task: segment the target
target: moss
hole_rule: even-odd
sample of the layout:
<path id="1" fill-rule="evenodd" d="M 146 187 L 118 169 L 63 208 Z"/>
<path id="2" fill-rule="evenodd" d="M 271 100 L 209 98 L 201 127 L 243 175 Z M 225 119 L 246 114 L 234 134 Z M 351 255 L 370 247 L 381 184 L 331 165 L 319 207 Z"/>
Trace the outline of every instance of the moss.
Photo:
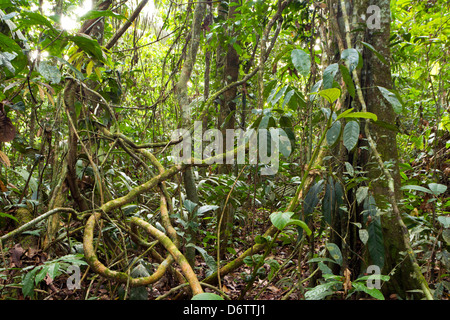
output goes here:
<path id="1" fill-rule="evenodd" d="M 18 221 L 19 226 L 21 226 L 31 221 L 33 218 L 32 212 L 27 208 L 18 208 L 15 215 Z M 26 249 L 37 245 L 37 240 L 34 236 L 30 235 L 28 235 L 21 238 L 20 241 L 21 246 L 26 250 Z"/>

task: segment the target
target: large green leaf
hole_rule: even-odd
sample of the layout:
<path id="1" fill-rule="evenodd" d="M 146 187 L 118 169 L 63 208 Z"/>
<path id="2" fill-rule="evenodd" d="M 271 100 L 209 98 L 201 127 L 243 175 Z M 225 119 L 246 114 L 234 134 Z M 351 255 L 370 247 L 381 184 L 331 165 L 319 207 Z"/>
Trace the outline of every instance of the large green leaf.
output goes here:
<path id="1" fill-rule="evenodd" d="M 282 230 L 287 226 L 291 218 L 294 213 L 292 212 L 274 212 L 269 216 L 272 223 L 277 229 Z"/>
<path id="2" fill-rule="evenodd" d="M 7 213 L 1 212 L 0 213 L 0 217 L 6 217 L 16 221 L 17 222 L 19 222 L 17 218 Z"/>
<path id="3" fill-rule="evenodd" d="M 326 139 L 329 146 L 333 146 L 337 141 L 341 133 L 341 122 L 338 120 L 333 123 L 333 124 L 326 134 Z"/>
<path id="4" fill-rule="evenodd" d="M 415 185 L 405 185 L 407 186 L 403 186 L 399 189 L 404 190 L 412 190 L 419 191 L 432 194 L 432 191 L 427 188 L 421 186 Z"/>
<path id="5" fill-rule="evenodd" d="M 324 70 L 323 75 L 323 88 L 326 89 L 332 88 L 334 78 L 339 68 L 339 64 L 335 63 L 330 65 Z"/>
<path id="6" fill-rule="evenodd" d="M 358 141 L 360 132 L 360 127 L 357 121 L 351 121 L 346 124 L 346 125 L 343 132 L 343 143 L 349 152 L 350 151 L 355 147 Z"/>
<path id="7" fill-rule="evenodd" d="M 304 51 L 299 49 L 295 49 L 291 51 L 291 55 L 292 63 L 299 73 L 305 77 L 309 74 L 311 66 L 310 55 Z"/>
<path id="8" fill-rule="evenodd" d="M 309 215 L 313 212 L 319 201 L 318 194 L 323 191 L 323 186 L 324 180 L 320 180 L 309 189 L 308 192 L 305 197 L 304 202 L 303 208 L 305 217 Z"/>
<path id="9" fill-rule="evenodd" d="M 341 55 L 341 59 L 345 60 L 345 63 L 350 72 L 350 73 L 358 66 L 359 62 L 359 54 L 357 50 L 353 48 L 349 48 L 342 51 Z"/>
<path id="10" fill-rule="evenodd" d="M 329 89 L 325 89 L 318 92 L 318 96 L 319 95 L 325 98 L 328 102 L 332 103 L 337 100 L 340 96 L 341 92 L 339 89 L 335 88 L 331 88 Z"/>
<path id="11" fill-rule="evenodd" d="M 336 262 L 337 264 L 342 265 L 343 259 L 342 254 L 339 248 L 336 244 L 332 243 L 328 243 L 327 242 L 326 247 L 329 252 L 331 256 Z"/>
<path id="12" fill-rule="evenodd" d="M 102 50 L 98 42 L 90 37 L 90 36 L 83 34 L 77 34 L 79 35 L 72 36 L 71 35 L 70 40 L 74 42 L 78 47 L 87 53 L 93 56 L 99 60 L 104 61 L 103 51 Z"/>
<path id="13" fill-rule="evenodd" d="M 18 24 L 19 29 L 23 28 L 24 26 L 28 26 L 37 25 L 44 26 L 53 31 L 55 35 L 58 33 L 53 24 L 49 19 L 38 12 L 27 11 L 23 11 L 20 13 L 22 17 L 20 20 Z"/>
<path id="14" fill-rule="evenodd" d="M 337 117 L 337 119 L 346 118 L 361 118 L 370 119 L 374 121 L 377 121 L 377 115 L 373 114 L 375 113 L 367 112 L 350 112 L 348 113 L 344 112 Z"/>
<path id="15" fill-rule="evenodd" d="M 309 237 L 312 233 L 312 232 L 305 222 L 301 220 L 297 219 L 290 219 L 287 225 L 295 225 L 301 228 L 305 231 L 306 231 L 306 233 Z"/>
<path id="16" fill-rule="evenodd" d="M 285 98 L 286 100 L 289 96 L 289 100 L 286 102 L 289 108 L 290 109 L 294 111 L 298 111 L 299 108 L 302 108 L 306 107 L 306 102 L 304 97 L 302 93 L 295 89 L 292 89 L 293 93 L 290 93 L 291 91 L 287 93 Z M 283 108 L 284 106 L 284 101 L 283 103 Z"/>
<path id="17" fill-rule="evenodd" d="M 22 281 L 22 293 L 27 297 L 33 297 L 34 290 L 35 286 L 35 276 L 37 272 L 39 269 L 35 267 L 30 271 L 26 274 Z"/>
<path id="18" fill-rule="evenodd" d="M 447 186 L 442 184 L 436 183 L 429 183 L 428 186 L 432 193 L 436 196 L 437 196 L 443 193 L 447 190 Z"/>
<path id="19" fill-rule="evenodd" d="M 224 300 L 223 298 L 216 294 L 212 293 L 207 293 L 201 293 L 194 296 L 193 297 L 191 300 Z"/>
<path id="20" fill-rule="evenodd" d="M 364 202 L 364 206 L 363 217 L 364 223 L 368 225 L 367 229 L 369 236 L 367 243 L 369 253 L 373 263 L 383 269 L 385 258 L 384 244 L 380 217 L 377 213 L 377 210 L 375 200 L 372 196 L 368 196 Z M 371 218 L 369 222 L 369 217 Z"/>
<path id="21" fill-rule="evenodd" d="M 379 300 L 384 300 L 384 296 L 383 295 L 378 289 L 374 288 L 369 288 L 363 284 L 358 282 L 355 282 L 352 284 L 356 291 L 361 291 L 366 293 Z"/>
<path id="22" fill-rule="evenodd" d="M 376 55 L 379 60 L 385 64 L 387 64 L 387 62 L 385 58 L 370 44 L 365 42 L 361 41 L 362 44 Z"/>
<path id="23" fill-rule="evenodd" d="M 284 96 L 285 93 L 288 88 L 288 86 L 285 86 L 279 90 L 270 102 L 272 105 L 273 106 L 280 100 L 282 96 Z"/>
<path id="24" fill-rule="evenodd" d="M 61 74 L 58 68 L 55 66 L 45 61 L 41 61 L 38 68 L 39 73 L 47 80 L 51 82 L 53 84 L 58 84 L 61 80 Z"/>
<path id="25" fill-rule="evenodd" d="M 341 64 L 339 67 L 341 74 L 348 91 L 350 95 L 354 98 L 356 94 L 356 90 L 354 85 L 353 80 L 350 74 L 349 70 L 346 66 Z"/>
<path id="26" fill-rule="evenodd" d="M 335 286 L 341 285 L 342 284 L 338 281 L 332 281 L 322 284 L 318 285 L 313 288 L 309 290 L 305 293 L 305 299 L 308 300 L 321 300 L 325 298 L 325 297 L 334 293 L 333 288 Z"/>
<path id="27" fill-rule="evenodd" d="M 84 77 L 82 73 L 71 64 L 69 62 L 62 58 L 56 57 L 54 56 L 53 58 L 57 59 L 57 60 L 63 64 L 64 64 L 74 73 L 75 77 L 79 80 L 84 81 L 85 78 Z"/>
<path id="28" fill-rule="evenodd" d="M 283 156 L 287 158 L 291 155 L 293 148 L 295 144 L 295 137 L 294 135 L 294 140 L 291 139 L 293 132 L 292 128 L 289 127 L 285 128 L 274 129 L 278 132 L 273 134 L 278 134 L 279 143 L 279 150 Z M 270 130 L 273 131 L 275 130 Z"/>
<path id="29" fill-rule="evenodd" d="M 392 91 L 380 86 L 378 86 L 379 89 L 383 96 L 392 106 L 395 112 L 398 114 L 402 113 L 403 107 L 402 103 L 401 102 L 395 93 Z"/>
<path id="30" fill-rule="evenodd" d="M 27 59 L 23 52 L 21 47 L 12 39 L 4 34 L 0 33 L 0 48 L 2 52 L 4 63 L 6 65 L 8 61 L 14 67 L 16 74 L 20 72 L 27 64 Z M 10 72 L 13 74 L 15 72 Z"/>
<path id="31" fill-rule="evenodd" d="M 322 201 L 322 212 L 324 221 L 331 225 L 332 218 L 335 212 L 336 208 L 336 198 L 335 187 L 334 182 L 332 177 L 330 176 L 327 183 L 325 191 L 325 194 Z"/>

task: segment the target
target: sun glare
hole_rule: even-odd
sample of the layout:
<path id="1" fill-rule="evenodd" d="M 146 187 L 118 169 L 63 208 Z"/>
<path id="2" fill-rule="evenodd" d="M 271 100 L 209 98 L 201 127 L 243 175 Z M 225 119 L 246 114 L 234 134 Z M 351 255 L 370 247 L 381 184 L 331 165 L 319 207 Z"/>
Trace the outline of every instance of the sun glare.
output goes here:
<path id="1" fill-rule="evenodd" d="M 92 9 L 92 0 L 84 0 L 81 6 L 78 7 L 73 10 L 73 14 L 72 16 L 64 15 L 61 17 L 61 27 L 66 30 L 70 31 L 75 29 L 79 26 L 79 22 L 77 22 L 77 18 L 82 16 Z"/>

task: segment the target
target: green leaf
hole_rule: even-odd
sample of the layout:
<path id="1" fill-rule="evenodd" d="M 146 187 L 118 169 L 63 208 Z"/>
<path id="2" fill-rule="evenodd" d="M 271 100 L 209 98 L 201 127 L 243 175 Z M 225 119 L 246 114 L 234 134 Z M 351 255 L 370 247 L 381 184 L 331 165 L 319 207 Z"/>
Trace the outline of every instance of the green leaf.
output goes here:
<path id="1" fill-rule="evenodd" d="M 193 244 L 194 243 L 190 243 L 185 246 L 187 247 L 194 247 L 202 256 L 205 262 L 209 269 L 208 274 L 208 275 L 216 271 L 217 267 L 217 264 L 215 260 L 212 256 L 208 254 L 206 250 L 200 247 Z"/>
<path id="2" fill-rule="evenodd" d="M 57 32 L 55 28 L 53 26 L 52 22 L 49 20 L 44 16 L 37 12 L 26 11 L 22 11 L 21 14 L 22 18 L 19 23 L 19 28 L 25 25 L 39 25 L 44 26 L 50 29 L 56 33 Z"/>
<path id="3" fill-rule="evenodd" d="M 387 62 L 386 60 L 371 44 L 361 41 L 362 44 L 376 55 L 379 60 L 385 64 L 387 64 Z"/>
<path id="4" fill-rule="evenodd" d="M 321 262 L 318 263 L 318 266 L 320 270 L 321 270 L 323 275 L 333 275 L 333 273 L 331 269 L 321 261 Z M 336 262 L 330 259 L 328 260 L 332 261 L 334 263 Z"/>
<path id="5" fill-rule="evenodd" d="M 367 198 L 368 194 L 368 189 L 370 189 L 366 186 L 362 186 L 358 188 L 356 192 L 356 199 L 358 204 L 364 203 L 362 202 Z"/>
<path id="6" fill-rule="evenodd" d="M 338 120 L 334 122 L 330 129 L 327 130 L 326 137 L 327 143 L 329 146 L 333 146 L 337 141 L 340 135 L 342 126 L 340 121 Z"/>
<path id="7" fill-rule="evenodd" d="M 7 36 L 1 33 L 0 34 L 0 48 L 4 51 L 12 52 L 16 52 L 17 53 L 22 52 L 21 48 L 14 40 Z"/>
<path id="8" fill-rule="evenodd" d="M 69 39 L 75 43 L 82 50 L 98 59 L 98 60 L 103 61 L 105 60 L 103 54 L 103 52 L 98 42 L 90 37 L 90 36 L 83 34 L 79 34 L 75 36 L 71 36 Z"/>
<path id="9" fill-rule="evenodd" d="M 338 116 L 337 119 L 344 118 L 361 118 L 370 119 L 374 121 L 377 121 L 377 117 L 374 113 L 368 112 L 353 112 L 349 113 L 343 113 Z"/>
<path id="10" fill-rule="evenodd" d="M 36 285 L 40 283 L 45 277 L 46 276 L 50 265 L 44 265 L 40 271 L 39 271 L 35 277 L 35 283 Z"/>
<path id="11" fill-rule="evenodd" d="M 342 284 L 338 281 L 331 281 L 326 283 L 318 285 L 313 288 L 309 290 L 305 293 L 305 299 L 308 300 L 321 300 L 325 298 L 325 297 L 334 293 L 334 291 L 330 289 L 334 288 L 333 287 Z"/>
<path id="12" fill-rule="evenodd" d="M 84 81 L 85 78 L 84 77 L 82 73 L 71 64 L 67 61 L 65 59 L 54 56 L 52 57 L 55 58 L 59 61 L 67 66 L 74 72 L 75 76 L 78 80 Z"/>
<path id="13" fill-rule="evenodd" d="M 16 74 L 20 72 L 27 64 L 27 58 L 23 52 L 22 49 L 14 40 L 0 32 L 0 48 L 2 52 L 3 60 L 4 63 L 10 62 L 11 66 L 7 66 L 8 70 L 13 67 Z M 13 58 L 13 55 L 17 56 Z M 10 72 L 13 73 L 15 72 Z"/>
<path id="14" fill-rule="evenodd" d="M 419 191 L 432 194 L 432 191 L 424 187 L 416 185 L 405 185 L 407 186 L 403 186 L 399 189 L 404 190 L 412 190 Z"/>
<path id="15" fill-rule="evenodd" d="M 323 75 L 323 88 L 326 89 L 332 88 L 334 78 L 339 68 L 339 64 L 335 63 L 330 65 L 324 70 Z"/>
<path id="16" fill-rule="evenodd" d="M 298 111 L 299 108 L 303 108 L 306 107 L 306 102 L 302 93 L 297 90 L 293 89 L 294 92 L 287 103 L 287 104 L 289 108 L 290 109 L 294 111 Z M 289 92 L 285 95 L 288 96 Z"/>
<path id="17" fill-rule="evenodd" d="M 136 301 L 147 301 L 149 297 L 149 293 L 146 287 L 144 286 L 140 286 L 138 287 L 134 287 L 130 288 L 130 293 L 129 300 Z"/>
<path id="18" fill-rule="evenodd" d="M 63 261 L 71 264 L 80 265 L 87 265 L 87 262 L 83 260 L 84 256 L 83 254 L 70 254 L 63 256 L 53 261 Z"/>
<path id="19" fill-rule="evenodd" d="M 366 245 L 369 238 L 369 234 L 367 230 L 365 229 L 360 229 L 359 232 L 359 237 L 361 241 L 362 241 L 364 245 Z"/>
<path id="20" fill-rule="evenodd" d="M 265 85 L 264 89 L 263 96 L 266 101 L 268 101 L 269 94 L 270 94 L 276 85 L 277 84 L 277 80 L 271 80 Z"/>
<path id="21" fill-rule="evenodd" d="M 15 69 L 13 65 L 12 65 L 10 61 L 12 61 L 17 55 L 17 53 L 13 52 L 14 53 L 4 52 L 0 52 L 0 66 L 4 66 L 8 69 L 11 74 L 15 74 Z"/>
<path id="22" fill-rule="evenodd" d="M 213 211 L 219 208 L 219 206 L 215 205 L 205 205 L 198 208 L 197 213 L 197 215 L 201 215 L 209 211 Z"/>
<path id="23" fill-rule="evenodd" d="M 186 208 L 188 212 L 192 214 L 197 206 L 198 206 L 197 204 L 188 199 L 186 199 L 183 203 L 185 208 Z"/>
<path id="24" fill-rule="evenodd" d="M 91 10 L 84 15 L 78 18 L 79 21 L 87 20 L 96 19 L 100 17 L 109 17 L 126 20 L 128 19 L 123 15 L 114 12 L 110 10 Z"/>
<path id="25" fill-rule="evenodd" d="M 356 94 L 356 90 L 354 85 L 353 80 L 348 69 L 345 65 L 339 65 L 339 68 L 343 79 L 348 91 L 352 98 L 354 98 Z"/>
<path id="26" fill-rule="evenodd" d="M 130 274 L 133 278 L 144 277 L 150 276 L 150 274 L 143 264 L 140 262 L 138 263 L 137 263 L 135 267 L 132 269 Z"/>
<path id="27" fill-rule="evenodd" d="M 278 131 L 277 132 L 273 134 L 278 134 L 279 142 L 279 149 L 281 153 L 285 158 L 289 157 L 292 152 L 292 147 L 295 143 L 295 137 L 294 135 L 294 140 L 292 140 L 288 133 L 285 130 L 293 134 L 293 130 L 292 129 L 288 127 L 289 128 L 280 129 L 282 128 L 274 129 Z"/>
<path id="28" fill-rule="evenodd" d="M 6 217 L 16 221 L 17 223 L 18 221 L 19 220 L 15 217 L 7 213 L 0 212 L 0 217 Z"/>
<path id="29" fill-rule="evenodd" d="M 383 87 L 379 86 L 378 87 L 383 96 L 392 106 L 395 112 L 398 114 L 402 113 L 403 107 L 402 103 L 400 101 L 395 93 Z"/>
<path id="30" fill-rule="evenodd" d="M 364 284 L 356 282 L 355 282 L 352 284 L 356 291 L 362 291 L 379 300 L 384 300 L 384 296 L 383 295 L 378 289 L 374 288 L 369 288 L 364 285 Z"/>
<path id="31" fill-rule="evenodd" d="M 343 143 L 349 152 L 350 151 L 355 147 L 358 141 L 360 132 L 360 127 L 357 121 L 351 121 L 346 124 L 346 125 L 343 132 Z"/>
<path id="32" fill-rule="evenodd" d="M 33 296 L 35 285 L 35 276 L 38 270 L 38 268 L 34 268 L 26 274 L 22 281 L 22 292 L 27 298 L 27 296 L 32 298 Z"/>
<path id="33" fill-rule="evenodd" d="M 299 73 L 305 77 L 309 74 L 311 66 L 311 63 L 309 54 L 302 50 L 298 49 L 295 49 L 291 51 L 291 55 L 292 63 Z"/>
<path id="34" fill-rule="evenodd" d="M 331 176 L 330 176 L 327 183 L 325 191 L 325 194 L 322 201 L 322 212 L 324 221 L 330 225 L 336 209 L 336 194 L 335 189 L 334 182 Z"/>
<path id="35" fill-rule="evenodd" d="M 447 190 L 447 186 L 442 184 L 436 183 L 429 183 L 428 186 L 432 193 L 436 196 L 437 196 L 443 193 Z"/>
<path id="36" fill-rule="evenodd" d="M 196 295 L 190 300 L 224 300 L 222 297 L 216 294 L 212 293 L 201 293 Z"/>
<path id="37" fill-rule="evenodd" d="M 444 216 L 440 216 L 436 219 L 446 228 L 450 227 L 450 217 Z"/>
<path id="38" fill-rule="evenodd" d="M 61 80 L 61 74 L 59 70 L 56 66 L 52 65 L 45 61 L 41 61 L 38 68 L 39 73 L 47 80 L 51 82 L 53 84 L 58 84 Z"/>
<path id="39" fill-rule="evenodd" d="M 309 189 L 308 192 L 305 197 L 304 202 L 303 208 L 305 217 L 306 216 L 308 216 L 313 213 L 313 212 L 319 201 L 318 194 L 323 191 L 323 186 L 324 180 L 320 180 Z"/>
<path id="40" fill-rule="evenodd" d="M 336 262 L 337 264 L 342 265 L 343 257 L 342 259 L 342 254 L 339 248 L 336 244 L 332 243 L 328 243 L 327 242 L 326 247 L 329 252 L 331 256 Z"/>
<path id="41" fill-rule="evenodd" d="M 332 88 L 328 89 L 325 89 L 318 92 L 318 96 L 319 95 L 325 98 L 328 102 L 332 103 L 339 98 L 341 93 L 340 89 L 336 88 Z"/>
<path id="42" fill-rule="evenodd" d="M 286 227 L 290 220 L 294 212 L 274 212 L 270 215 L 270 219 L 272 223 L 277 229 L 282 230 Z"/>
<path id="43" fill-rule="evenodd" d="M 284 87 L 280 89 L 270 102 L 271 102 L 272 106 L 273 106 L 279 101 L 282 96 L 284 96 L 285 93 L 288 87 L 289 86 L 284 86 Z"/>
<path id="44" fill-rule="evenodd" d="M 292 97 L 295 94 L 295 90 L 293 89 L 289 91 L 285 94 L 282 105 L 282 108 L 286 107 L 284 106 L 289 103 Z"/>
<path id="45" fill-rule="evenodd" d="M 309 228 L 306 223 L 298 219 L 290 219 L 287 224 L 288 225 L 296 225 L 300 227 L 306 232 L 308 236 L 310 236 L 312 232 Z"/>
<path id="46" fill-rule="evenodd" d="M 384 244 L 380 217 L 377 213 L 376 205 L 373 196 L 366 197 L 364 204 L 364 208 L 363 215 L 364 223 L 368 224 L 367 231 L 368 229 L 369 238 L 367 244 L 370 256 L 374 264 L 378 265 L 378 266 L 383 269 L 385 257 Z M 370 223 L 368 223 L 368 219 L 369 215 L 372 218 Z"/>
<path id="47" fill-rule="evenodd" d="M 349 71 L 351 72 L 358 66 L 359 60 L 359 54 L 357 50 L 353 48 L 349 48 L 351 49 L 346 49 L 342 51 L 341 55 L 341 59 L 344 60 Z"/>
<path id="48" fill-rule="evenodd" d="M 328 258 L 313 258 L 309 260 L 308 259 L 307 263 L 320 262 L 329 262 L 337 264 L 336 263 L 336 261 Z"/>

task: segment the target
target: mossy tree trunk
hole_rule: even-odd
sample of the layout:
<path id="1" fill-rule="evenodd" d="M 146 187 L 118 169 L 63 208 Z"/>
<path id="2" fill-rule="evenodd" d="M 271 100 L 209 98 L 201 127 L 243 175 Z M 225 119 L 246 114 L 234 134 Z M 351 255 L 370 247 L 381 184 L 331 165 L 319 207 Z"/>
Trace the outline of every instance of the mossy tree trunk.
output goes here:
<path id="1" fill-rule="evenodd" d="M 408 231 L 401 219 L 397 204 L 401 198 L 396 132 L 382 126 L 371 124 L 366 127 L 363 119 L 361 125 L 360 146 L 367 147 L 352 155 L 348 162 L 354 160 L 366 170 L 371 194 L 374 196 L 380 217 L 384 247 L 384 264 L 382 268 L 382 274 L 390 273 L 391 279 L 383 289 L 386 295 L 394 293 L 406 298 L 409 290 L 424 290 L 424 294 L 429 298 L 429 291 L 418 266 L 410 245 Z M 340 0 L 332 0 L 331 5 L 331 20 L 335 19 L 335 42 L 338 46 L 341 53 L 343 49 L 355 48 L 362 54 L 363 64 L 362 68 L 352 75 L 357 93 L 354 99 L 347 98 L 347 105 L 363 111 L 368 111 L 377 115 L 379 121 L 392 126 L 395 125 L 395 113 L 392 106 L 384 98 L 378 86 L 388 89 L 392 88 L 389 41 L 390 37 L 390 0 L 358 0 L 351 3 Z M 362 41 L 370 44 L 384 59 L 380 60 L 372 51 L 363 46 Z M 355 214 L 360 217 L 363 208 L 357 206 Z M 415 293 L 415 299 L 423 295 Z M 376 11 L 368 10 L 370 5 Z M 385 169 L 389 162 L 389 170 Z M 344 13 L 342 5 L 346 6 Z"/>

